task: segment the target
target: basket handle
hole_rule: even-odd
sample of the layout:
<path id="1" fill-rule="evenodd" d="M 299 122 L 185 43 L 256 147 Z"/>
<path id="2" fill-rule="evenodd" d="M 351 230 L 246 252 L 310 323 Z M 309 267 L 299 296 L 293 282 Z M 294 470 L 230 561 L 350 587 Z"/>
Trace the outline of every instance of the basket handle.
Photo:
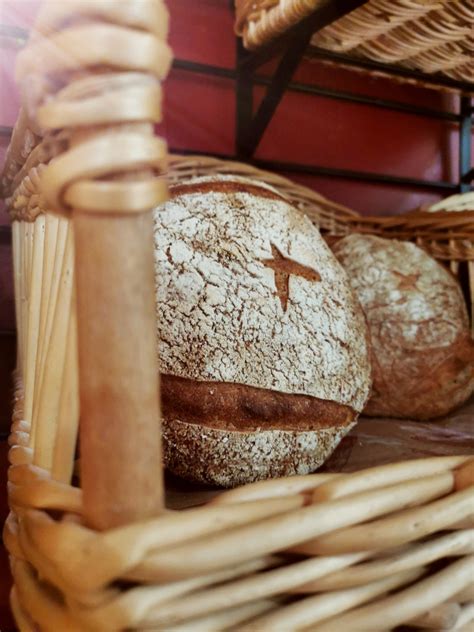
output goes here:
<path id="1" fill-rule="evenodd" d="M 66 150 L 53 159 L 42 175 L 41 186 L 48 210 L 73 217 L 79 357 L 81 481 L 86 521 L 94 528 L 105 529 L 158 514 L 163 506 L 163 497 L 157 368 L 152 207 L 166 199 L 166 184 L 155 176 L 166 164 L 166 144 L 153 136 L 153 124 L 161 119 L 161 80 L 168 74 L 172 54 L 165 42 L 168 18 L 163 0 L 96 1 L 72 0 L 66 3 L 46 2 L 38 16 L 36 36 L 22 53 L 16 69 L 20 84 L 28 84 L 28 77 L 41 77 L 38 101 L 30 113 L 43 131 L 66 139 Z"/>

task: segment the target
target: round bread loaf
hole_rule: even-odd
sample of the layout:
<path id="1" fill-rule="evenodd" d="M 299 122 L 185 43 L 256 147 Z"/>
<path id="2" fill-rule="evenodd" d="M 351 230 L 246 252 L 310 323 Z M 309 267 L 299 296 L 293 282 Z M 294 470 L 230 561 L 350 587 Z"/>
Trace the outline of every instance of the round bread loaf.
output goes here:
<path id="1" fill-rule="evenodd" d="M 272 187 L 243 178 L 222 176 L 194 179 L 171 190 L 171 199 L 155 211 L 155 238 L 158 326 L 165 463 L 170 471 L 188 479 L 225 486 L 232 486 L 268 477 L 307 473 L 321 465 L 356 421 L 367 400 L 371 383 L 367 331 L 362 312 L 351 290 L 346 274 L 311 222 Z"/>
<path id="2" fill-rule="evenodd" d="M 467 311 L 460 287 L 450 272 L 414 244 L 364 235 L 351 235 L 340 240 L 332 248 L 345 268 L 352 286 L 360 301 L 368 323 L 371 342 L 373 373 L 373 392 L 363 414 L 418 419 L 427 419 L 443 415 L 465 402 L 474 391 L 474 346 L 470 335 Z"/>

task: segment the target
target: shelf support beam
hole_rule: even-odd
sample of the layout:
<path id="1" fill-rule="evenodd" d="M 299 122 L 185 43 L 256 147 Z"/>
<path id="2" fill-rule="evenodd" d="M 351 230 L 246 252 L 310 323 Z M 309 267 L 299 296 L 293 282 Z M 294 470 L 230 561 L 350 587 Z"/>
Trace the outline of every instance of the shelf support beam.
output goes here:
<path id="1" fill-rule="evenodd" d="M 473 109 L 471 105 L 471 96 L 461 96 L 460 103 L 460 111 L 461 119 L 459 129 L 459 184 L 460 192 L 463 193 L 470 191 L 471 187 L 471 182 L 473 178 L 472 153 L 471 148 L 473 125 Z"/>
<path id="2" fill-rule="evenodd" d="M 253 105 L 253 73 L 256 68 L 274 55 L 276 48 L 281 45 L 280 38 L 257 53 L 245 53 L 242 46 L 238 44 L 237 84 L 236 88 L 237 96 L 237 139 L 236 146 L 238 158 L 247 159 L 253 155 L 280 101 L 288 86 L 295 71 L 308 47 L 313 34 L 352 11 L 363 5 L 368 0 L 336 0 L 324 5 L 291 29 L 284 35 L 284 40 L 287 44 L 277 69 L 269 85 L 256 114 L 252 117 Z"/>
<path id="3" fill-rule="evenodd" d="M 254 78 L 252 70 L 244 70 L 237 64 L 237 70 L 235 87 L 236 93 L 236 124 L 235 147 L 235 152 L 237 156 L 244 156 L 246 152 L 245 145 L 245 140 L 252 123 Z M 237 38 L 237 60 L 241 59 L 245 54 L 241 38 Z"/>

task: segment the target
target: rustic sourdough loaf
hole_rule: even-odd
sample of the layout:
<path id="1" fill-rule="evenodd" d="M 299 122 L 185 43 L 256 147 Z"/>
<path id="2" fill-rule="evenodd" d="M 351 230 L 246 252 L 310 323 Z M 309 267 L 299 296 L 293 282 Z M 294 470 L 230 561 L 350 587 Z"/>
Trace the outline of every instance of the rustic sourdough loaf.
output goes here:
<path id="1" fill-rule="evenodd" d="M 470 334 L 466 306 L 459 285 L 451 273 L 414 244 L 364 235 L 351 235 L 337 242 L 333 247 L 334 252 L 346 269 L 351 283 L 360 301 L 368 323 L 371 340 L 373 372 L 373 391 L 364 414 L 419 419 L 426 419 L 443 415 L 466 401 L 474 390 L 474 347 Z"/>
<path id="2" fill-rule="evenodd" d="M 195 179 L 171 189 L 171 199 L 155 211 L 155 238 L 158 326 L 165 463 L 173 473 L 191 479 L 229 487 L 261 478 L 311 472 L 324 461 L 355 422 L 368 397 L 371 382 L 365 321 L 343 270 L 311 222 L 274 189 L 266 185 L 238 177 L 222 176 Z"/>

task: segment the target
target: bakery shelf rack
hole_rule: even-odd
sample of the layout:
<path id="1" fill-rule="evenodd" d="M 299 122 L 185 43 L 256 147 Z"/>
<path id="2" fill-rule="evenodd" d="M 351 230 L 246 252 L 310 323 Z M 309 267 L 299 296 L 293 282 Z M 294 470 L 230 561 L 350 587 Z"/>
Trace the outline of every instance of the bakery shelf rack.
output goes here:
<path id="1" fill-rule="evenodd" d="M 321 5 L 305 18 L 255 51 L 246 51 L 239 36 L 236 40 L 236 66 L 231 68 L 181 59 L 173 60 L 173 69 L 226 79 L 234 82 L 236 98 L 236 129 L 235 150 L 233 154 L 219 155 L 220 159 L 239 159 L 261 168 L 290 174 L 296 173 L 400 186 L 414 189 L 433 190 L 445 195 L 472 190 L 474 177 L 471 152 L 471 141 L 473 129 L 473 106 L 474 82 L 457 80 L 440 74 L 432 74 L 321 49 L 310 45 L 311 38 L 321 30 L 371 0 L 332 0 Z M 417 116 L 442 120 L 456 125 L 459 136 L 459 165 L 457 179 L 453 182 L 406 177 L 388 174 L 256 158 L 255 153 L 261 139 L 286 90 L 356 104 L 367 105 Z M 402 79 L 421 86 L 454 91 L 459 94 L 459 111 L 453 112 L 336 89 L 331 89 L 313 84 L 292 81 L 292 76 L 303 58 L 308 55 L 315 59 L 358 70 L 363 70 L 394 79 Z M 0 32 L 0 38 L 14 39 L 20 47 L 27 39 L 27 32 L 16 27 L 4 26 Z M 263 86 L 266 92 L 257 112 L 253 112 L 253 86 Z M 258 71 L 264 63 L 281 57 L 277 70 L 270 75 Z M 177 152 L 199 155 L 199 150 L 190 148 Z M 8 137 L 11 133 L 11 128 L 3 127 L 0 135 Z"/>
<path id="2" fill-rule="evenodd" d="M 433 74 L 330 51 L 311 46 L 311 41 L 316 33 L 355 10 L 371 2 L 356 0 L 351 1 L 333 0 L 325 3 L 313 3 L 318 7 L 311 13 L 253 51 L 247 51 L 239 39 L 237 51 L 237 127 L 236 151 L 239 157 L 248 159 L 253 156 L 266 129 L 286 90 L 295 89 L 306 93 L 341 99 L 357 103 L 365 103 L 418 115 L 435 117 L 456 122 L 459 128 L 459 169 L 458 180 L 454 185 L 444 182 L 431 182 L 369 173 L 295 164 L 278 165 L 288 172 L 296 171 L 316 175 L 334 176 L 376 182 L 383 182 L 405 186 L 446 190 L 450 188 L 463 192 L 470 190 L 473 177 L 471 158 L 472 110 L 472 95 L 474 91 L 474 76 L 471 82 L 457 80 L 439 73 Z M 459 112 L 453 115 L 440 112 L 337 91 L 325 91 L 316 87 L 291 83 L 292 76 L 305 55 L 311 58 L 407 81 L 428 87 L 455 90 L 460 94 Z M 280 55 L 278 65 L 266 88 L 266 92 L 256 112 L 253 112 L 253 87 L 258 81 L 255 77 L 256 71 L 265 63 Z"/>

